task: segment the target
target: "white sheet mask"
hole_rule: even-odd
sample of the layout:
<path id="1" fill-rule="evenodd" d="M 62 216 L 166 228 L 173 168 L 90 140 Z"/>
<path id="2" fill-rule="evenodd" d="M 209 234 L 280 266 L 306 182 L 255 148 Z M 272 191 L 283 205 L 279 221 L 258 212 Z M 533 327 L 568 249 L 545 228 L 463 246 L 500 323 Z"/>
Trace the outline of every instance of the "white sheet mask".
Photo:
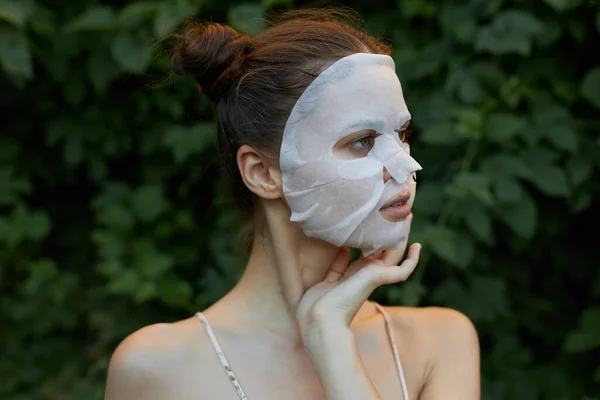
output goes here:
<path id="1" fill-rule="evenodd" d="M 339 246 L 345 245 L 361 249 L 366 256 L 380 249 L 397 249 L 406 241 L 408 233 L 406 221 L 391 222 L 382 217 L 379 210 L 388 200 L 407 188 L 411 194 L 409 205 L 414 201 L 416 184 L 410 174 L 422 168 L 411 156 L 408 145 L 402 142 L 397 131 L 410 119 L 392 58 L 384 55 L 357 53 L 338 60 L 321 73 L 308 87 L 297 101 L 286 124 L 283 135 L 280 156 L 284 195 L 292 211 L 291 221 L 299 223 L 307 236 L 318 238 Z M 347 136 L 367 128 L 380 134 L 366 157 L 349 159 L 338 158 L 333 152 L 334 145 Z M 383 171 L 385 166 L 392 178 L 384 184 Z"/>

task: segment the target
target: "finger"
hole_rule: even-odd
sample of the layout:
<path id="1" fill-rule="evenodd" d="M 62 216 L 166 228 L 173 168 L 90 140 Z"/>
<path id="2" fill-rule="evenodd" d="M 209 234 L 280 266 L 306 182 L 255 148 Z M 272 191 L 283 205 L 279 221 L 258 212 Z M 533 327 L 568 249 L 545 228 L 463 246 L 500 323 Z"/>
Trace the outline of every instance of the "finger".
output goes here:
<path id="1" fill-rule="evenodd" d="M 348 268 L 350 260 L 350 253 L 349 249 L 345 247 L 341 247 L 339 251 L 333 261 L 323 281 L 328 282 L 334 282 L 340 279 Z"/>
<path id="2" fill-rule="evenodd" d="M 342 282 L 352 276 L 360 269 L 365 267 L 366 265 L 374 263 L 380 263 L 379 261 L 371 256 L 365 256 L 367 257 L 362 257 L 358 259 L 348 266 L 343 275 L 341 279 Z"/>
<path id="3" fill-rule="evenodd" d="M 420 253 L 421 245 L 416 243 L 410 247 L 408 256 L 400 266 L 382 266 L 370 265 L 363 274 L 362 280 L 363 278 L 373 290 L 379 286 L 386 284 L 395 283 L 406 280 L 414 270 L 418 262 Z M 360 274 L 363 271 L 359 271 Z"/>
<path id="4" fill-rule="evenodd" d="M 328 294 L 323 306 L 325 310 L 330 310 L 335 309 L 344 311 L 343 316 L 346 323 L 349 324 L 352 320 L 360 307 L 369 297 L 376 288 L 384 284 L 391 284 L 400 282 L 406 280 L 414 270 L 418 262 L 421 246 L 417 243 L 411 246 L 407 259 L 399 266 L 387 266 L 371 263 L 363 265 L 361 269 L 331 290 Z"/>
<path id="5" fill-rule="evenodd" d="M 404 244 L 402 248 L 398 250 L 387 250 L 381 260 L 384 265 L 394 266 L 398 264 L 402 258 L 405 251 L 405 249 L 406 245 Z"/>

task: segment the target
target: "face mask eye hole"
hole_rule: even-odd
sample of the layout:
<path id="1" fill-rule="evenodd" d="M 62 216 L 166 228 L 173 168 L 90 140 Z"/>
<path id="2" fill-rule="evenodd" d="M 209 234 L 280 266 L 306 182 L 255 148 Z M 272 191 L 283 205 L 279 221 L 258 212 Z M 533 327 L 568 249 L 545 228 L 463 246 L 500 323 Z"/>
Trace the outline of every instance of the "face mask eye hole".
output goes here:
<path id="1" fill-rule="evenodd" d="M 333 150 L 333 155 L 341 159 L 357 159 L 366 157 L 375 145 L 376 139 L 382 135 L 371 129 L 366 129 L 354 133 L 344 138 L 334 145 Z"/>
<path id="2" fill-rule="evenodd" d="M 413 173 L 412 176 L 414 182 L 416 183 L 417 181 L 416 173 Z"/>

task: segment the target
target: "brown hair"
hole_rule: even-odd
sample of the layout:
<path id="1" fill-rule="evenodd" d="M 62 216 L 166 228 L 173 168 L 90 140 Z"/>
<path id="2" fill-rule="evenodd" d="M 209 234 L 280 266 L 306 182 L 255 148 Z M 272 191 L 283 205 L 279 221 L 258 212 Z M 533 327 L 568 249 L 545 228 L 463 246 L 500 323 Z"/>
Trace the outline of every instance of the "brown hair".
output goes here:
<path id="1" fill-rule="evenodd" d="M 217 103 L 217 120 L 218 144 L 223 166 L 229 177 L 235 196 L 243 211 L 251 212 L 254 204 L 254 198 L 241 179 L 236 160 L 237 151 L 242 144 L 247 144 L 267 157 L 277 158 L 285 124 L 297 99 L 318 74 L 331 64 L 344 57 L 355 53 L 366 52 L 390 55 L 390 47 L 376 40 L 356 27 L 356 21 L 348 11 L 321 9 L 317 10 L 301 10 L 284 13 L 265 31 L 254 37 L 239 33 L 229 26 L 213 23 L 190 22 L 182 34 L 176 35 L 178 41 L 171 53 L 171 65 L 176 74 L 194 76 L 201 91 Z"/>

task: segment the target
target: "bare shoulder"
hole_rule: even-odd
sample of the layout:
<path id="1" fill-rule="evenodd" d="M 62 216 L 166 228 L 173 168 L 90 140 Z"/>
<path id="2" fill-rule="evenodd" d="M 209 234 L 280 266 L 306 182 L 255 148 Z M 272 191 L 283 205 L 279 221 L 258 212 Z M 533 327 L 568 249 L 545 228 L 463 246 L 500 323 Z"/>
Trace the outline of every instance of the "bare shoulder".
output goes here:
<path id="1" fill-rule="evenodd" d="M 403 307 L 389 307 L 393 316 L 395 328 L 399 335 L 404 335 L 415 347 L 424 361 L 423 368 L 423 388 L 419 398 L 424 400 L 435 399 L 442 397 L 448 399 L 479 399 L 479 379 L 480 373 L 479 366 L 479 344 L 478 335 L 472 322 L 467 316 L 456 310 L 439 307 L 425 307 L 421 308 Z"/>
<path id="2" fill-rule="evenodd" d="M 416 335 L 424 340 L 431 341 L 430 345 L 436 343 L 436 347 L 440 346 L 453 345 L 457 342 L 477 342 L 477 332 L 472 322 L 466 315 L 459 311 L 453 309 L 441 307 L 388 307 L 394 320 L 394 324 L 397 330 L 401 330 L 403 334 L 409 334 Z"/>
<path id="3" fill-rule="evenodd" d="M 198 360 L 202 360 L 207 347 L 202 344 L 203 339 L 202 330 L 199 323 L 191 318 L 174 323 L 163 323 L 150 325 L 140 329 L 130 335 L 121 342 L 113 354 L 109 363 L 106 391 L 106 400 L 116 400 L 129 398 L 150 399 L 166 398 L 165 396 L 173 394 L 171 390 L 186 371 L 197 369 Z"/>

